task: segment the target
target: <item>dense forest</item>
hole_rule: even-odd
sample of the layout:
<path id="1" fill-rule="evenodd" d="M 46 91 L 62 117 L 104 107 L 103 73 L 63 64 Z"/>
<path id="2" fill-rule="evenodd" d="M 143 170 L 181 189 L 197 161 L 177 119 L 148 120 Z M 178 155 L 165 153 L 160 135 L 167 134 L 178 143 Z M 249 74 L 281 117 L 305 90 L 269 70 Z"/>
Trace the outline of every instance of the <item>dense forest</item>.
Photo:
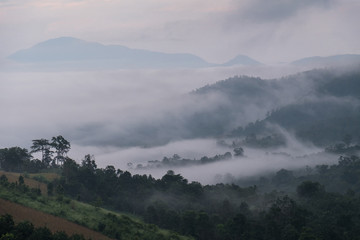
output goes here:
<path id="1" fill-rule="evenodd" d="M 94 156 L 88 155 L 79 163 L 64 154 L 70 149 L 70 143 L 60 135 L 51 141 L 33 140 L 32 152 L 42 151 L 42 160 L 33 159 L 27 149 L 16 147 L 1 149 L 0 154 L 2 169 L 21 172 L 34 172 L 55 171 L 61 174 L 61 178 L 46 182 L 48 195 L 61 196 L 68 196 L 74 199 L 122 212 L 130 213 L 141 217 L 147 222 L 198 239 L 357 239 L 360 227 L 360 203 L 359 199 L 360 159 L 355 153 L 359 150 L 360 146 L 350 143 L 328 147 L 326 151 L 340 151 L 338 163 L 333 165 L 319 165 L 313 168 L 308 167 L 297 170 L 282 169 L 272 174 L 247 180 L 239 180 L 230 184 L 203 185 L 197 182 L 191 182 L 170 169 L 161 179 L 156 179 L 149 175 L 138 175 L 109 166 L 105 168 L 98 168 Z M 100 232 L 109 233 L 112 225 L 107 219 L 97 225 Z M 1 181 L 2 186 L 8 186 L 6 177 L 2 176 Z M 10 221 L 10 216 L 3 216 L 3 220 Z M 14 224 L 10 234 L 17 231 Z M 31 194 L 39 195 L 35 188 Z M 34 232 L 47 230 L 34 230 Z"/>

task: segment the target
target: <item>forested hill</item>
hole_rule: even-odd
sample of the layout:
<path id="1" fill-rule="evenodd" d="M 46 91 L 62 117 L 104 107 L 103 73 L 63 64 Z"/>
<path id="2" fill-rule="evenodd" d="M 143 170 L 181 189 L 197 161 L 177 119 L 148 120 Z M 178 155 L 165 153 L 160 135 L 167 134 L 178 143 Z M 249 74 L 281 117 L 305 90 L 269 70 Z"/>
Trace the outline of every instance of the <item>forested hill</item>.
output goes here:
<path id="1" fill-rule="evenodd" d="M 321 71 L 312 71 L 307 74 L 313 75 L 315 72 L 320 75 L 313 78 L 308 77 L 304 80 L 310 82 L 313 87 L 309 88 L 307 92 L 303 92 L 303 96 L 295 101 L 289 101 L 289 104 L 274 109 L 263 119 L 239 128 L 233 131 L 233 136 L 245 136 L 253 134 L 273 133 L 277 131 L 272 126 L 277 125 L 289 131 L 294 132 L 297 137 L 303 140 L 310 141 L 317 145 L 324 146 L 331 144 L 347 135 L 351 135 L 355 141 L 359 141 L 360 131 L 360 73 L 356 72 L 340 75 L 329 72 Z"/>
<path id="2" fill-rule="evenodd" d="M 206 113 L 200 113 L 189 126 L 193 127 L 194 133 L 200 135 L 213 134 L 243 137 L 254 134 L 264 135 L 277 133 L 274 125 L 295 133 L 298 137 L 322 146 L 340 139 L 345 135 L 350 133 L 355 136 L 360 136 L 360 127 L 358 123 L 360 118 L 360 73 L 356 71 L 344 73 L 333 70 L 313 70 L 282 78 L 266 80 L 254 77 L 236 76 L 196 90 L 192 94 L 205 97 L 212 95 L 218 96 L 222 100 L 223 104 Z M 206 114 L 208 120 L 205 124 L 201 122 Z M 238 124 L 230 130 L 225 128 Z"/>

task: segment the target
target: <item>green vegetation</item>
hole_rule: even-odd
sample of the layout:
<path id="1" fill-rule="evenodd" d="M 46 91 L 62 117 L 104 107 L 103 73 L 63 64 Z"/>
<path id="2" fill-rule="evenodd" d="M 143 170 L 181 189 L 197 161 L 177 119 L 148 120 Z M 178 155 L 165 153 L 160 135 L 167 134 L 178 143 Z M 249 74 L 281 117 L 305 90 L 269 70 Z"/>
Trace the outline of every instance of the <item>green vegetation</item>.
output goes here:
<path id="1" fill-rule="evenodd" d="M 58 192 L 56 196 L 51 197 L 43 196 L 38 188 L 30 188 L 20 182 L 21 175 L 19 179 L 19 183 L 9 183 L 5 175 L 0 176 L 0 197 L 22 205 L 61 217 L 70 221 L 103 233 L 111 238 L 122 239 L 188 239 L 168 231 L 160 230 L 157 226 L 142 223 L 139 219 L 127 215 L 116 213 L 100 208 L 98 203 L 94 202 L 93 205 L 86 204 L 64 196 Z"/>
<path id="2" fill-rule="evenodd" d="M 339 163 L 331 166 L 322 165 L 297 171 L 282 169 L 272 175 L 262 176 L 254 180 L 239 180 L 235 183 L 230 184 L 202 185 L 197 182 L 190 182 L 170 169 L 161 179 L 156 179 L 149 175 L 133 175 L 126 171 L 109 166 L 105 168 L 98 168 L 93 156 L 86 155 L 80 165 L 68 157 L 47 167 L 48 171 L 56 170 L 62 174 L 59 178 L 46 179 L 48 195 L 42 195 L 39 189 L 29 187 L 24 184 L 26 179 L 21 174 L 16 182 L 9 183 L 4 175 L 0 177 L 0 197 L 61 217 L 103 233 L 112 238 L 121 239 L 187 239 L 179 234 L 201 240 L 244 239 L 356 239 L 360 225 L 360 202 L 358 197 L 360 193 L 360 159 L 356 154 L 360 147 L 352 143 L 352 137 L 347 135 L 342 138 L 344 143 L 332 145 L 326 148 L 328 152 L 344 154 L 339 158 Z M 31 160 L 16 161 L 20 170 Z M 237 146 L 233 152 L 240 157 L 243 153 L 243 149 Z M 131 216 L 112 212 L 101 207 L 131 214 Z M 149 224 L 145 224 L 133 216 L 139 216 Z M 179 156 L 175 155 L 171 161 L 182 160 Z M 43 173 L 35 175 L 44 181 Z M 257 137 L 246 141 L 256 143 Z M 171 231 L 159 230 L 160 226 Z M 9 160 L 3 157 L 3 162 Z"/>
<path id="3" fill-rule="evenodd" d="M 312 169 L 307 168 L 302 174 L 283 169 L 270 177 L 262 177 L 252 186 L 243 188 L 233 184 L 202 185 L 194 182 L 190 183 L 180 175 L 170 171 L 160 179 L 155 179 L 150 176 L 131 175 L 130 173 L 117 170 L 110 166 L 104 169 L 98 169 L 93 162 L 85 161 L 80 165 L 70 161 L 64 163 L 64 178 L 56 184 L 61 184 L 67 194 L 80 196 L 84 201 L 94 201 L 86 196 L 97 196 L 104 205 L 140 215 L 148 222 L 199 239 L 356 239 L 360 225 L 359 177 L 360 171 L 360 158 L 354 155 L 341 157 L 338 164 L 330 166 L 322 165 Z"/>

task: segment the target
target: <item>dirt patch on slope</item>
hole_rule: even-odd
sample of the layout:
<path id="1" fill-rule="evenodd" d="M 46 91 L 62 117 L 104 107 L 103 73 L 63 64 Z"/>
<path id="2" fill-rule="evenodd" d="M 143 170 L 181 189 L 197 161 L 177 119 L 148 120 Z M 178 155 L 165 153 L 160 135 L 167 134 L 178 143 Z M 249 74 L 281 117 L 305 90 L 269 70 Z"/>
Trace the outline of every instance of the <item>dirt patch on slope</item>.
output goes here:
<path id="1" fill-rule="evenodd" d="M 18 222 L 24 221 L 26 220 L 33 223 L 37 227 L 42 227 L 46 226 L 48 228 L 53 232 L 60 231 L 65 231 L 68 235 L 77 234 L 81 234 L 85 236 L 85 238 L 90 238 L 94 240 L 109 240 L 111 239 L 99 233 L 77 224 L 68 221 L 64 219 L 29 208 L 6 200 L 0 199 L 0 215 L 8 214 L 12 215 L 15 221 Z"/>

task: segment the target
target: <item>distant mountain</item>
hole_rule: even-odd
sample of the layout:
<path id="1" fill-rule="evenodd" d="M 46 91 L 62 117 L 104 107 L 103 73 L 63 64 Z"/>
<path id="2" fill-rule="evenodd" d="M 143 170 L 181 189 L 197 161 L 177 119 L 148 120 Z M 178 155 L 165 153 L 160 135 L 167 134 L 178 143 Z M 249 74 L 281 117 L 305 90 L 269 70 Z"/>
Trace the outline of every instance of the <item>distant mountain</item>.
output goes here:
<path id="1" fill-rule="evenodd" d="M 243 55 L 239 55 L 234 58 L 223 64 L 220 65 L 222 66 L 226 66 L 243 65 L 261 65 L 263 64 L 247 56 Z"/>
<path id="2" fill-rule="evenodd" d="M 309 57 L 297 60 L 292 62 L 291 64 L 299 66 L 311 66 L 315 67 L 326 66 L 350 65 L 355 64 L 360 64 L 360 55 L 356 54 L 346 54 L 342 55 L 337 55 L 325 57 L 316 56 L 312 57 Z"/>
<path id="3" fill-rule="evenodd" d="M 259 65 L 260 63 L 244 55 L 240 55 L 229 61 L 223 64 L 215 64 L 209 63 L 197 56 L 191 54 L 181 53 L 166 53 L 137 49 L 133 49 L 119 45 L 104 45 L 99 43 L 86 41 L 71 37 L 60 37 L 42 42 L 30 48 L 18 51 L 7 58 L 19 63 L 25 63 L 29 67 L 33 67 L 43 69 L 51 69 L 55 70 L 60 69 L 74 70 L 99 69 L 134 68 L 197 68 L 242 65 Z"/>
<path id="4" fill-rule="evenodd" d="M 69 37 L 60 37 L 42 42 L 28 49 L 21 50 L 9 56 L 8 58 L 17 62 L 43 64 L 50 65 L 55 64 L 58 66 L 59 62 L 67 67 L 70 65 L 81 68 L 87 67 L 106 68 L 156 68 L 179 67 L 192 68 L 209 67 L 213 65 L 194 55 L 190 54 L 176 53 L 172 54 L 136 49 L 132 49 L 124 46 L 116 45 L 104 45 L 93 42 L 89 42 L 75 38 Z"/>

